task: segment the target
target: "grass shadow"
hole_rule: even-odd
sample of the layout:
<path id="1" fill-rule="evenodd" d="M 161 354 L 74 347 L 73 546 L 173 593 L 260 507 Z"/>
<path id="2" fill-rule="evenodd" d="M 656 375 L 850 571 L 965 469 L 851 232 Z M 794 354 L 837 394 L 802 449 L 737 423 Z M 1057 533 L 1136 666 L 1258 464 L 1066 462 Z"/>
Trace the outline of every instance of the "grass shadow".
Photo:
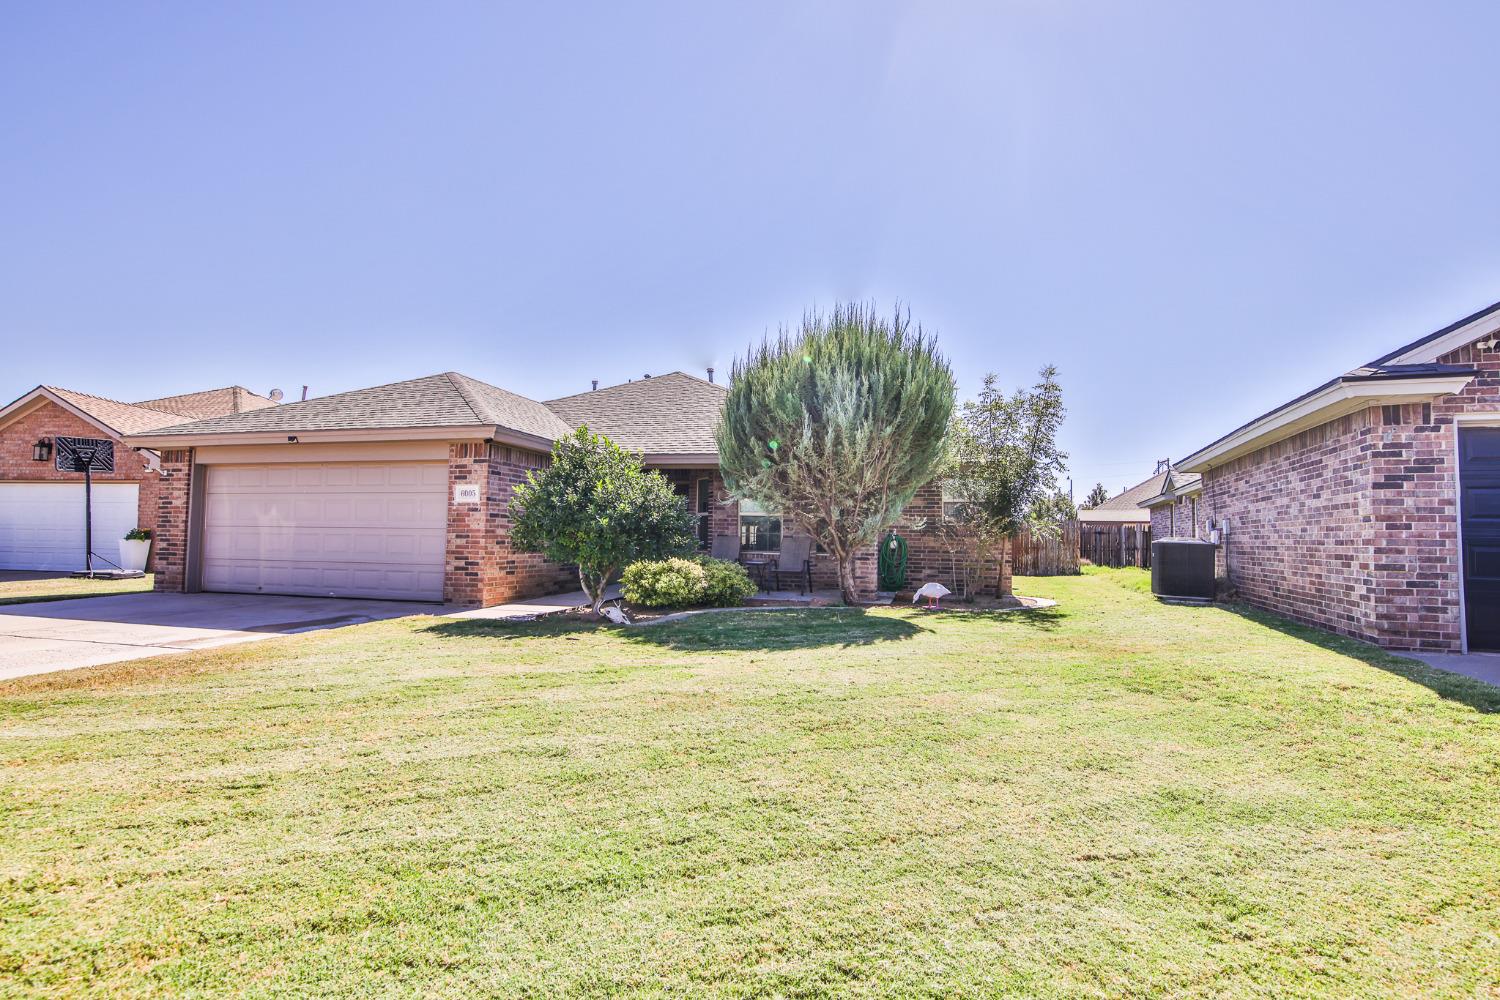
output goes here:
<path id="1" fill-rule="evenodd" d="M 862 607 L 714 613 L 699 615 L 660 624 L 621 630 L 620 634 L 632 642 L 659 646 L 681 651 L 783 651 L 829 647 L 845 648 L 889 641 L 907 640 L 930 630 L 904 618 L 868 614 Z"/>
<path id="2" fill-rule="evenodd" d="M 1023 627 L 1039 631 L 1054 631 L 1061 625 L 1065 616 L 1060 607 L 999 609 L 971 608 L 960 605 L 927 613 L 921 616 L 947 617 L 959 621 L 983 622 L 991 624 Z"/>
<path id="3" fill-rule="evenodd" d="M 1360 640 L 1331 633 L 1315 627 L 1299 624 L 1275 614 L 1238 604 L 1220 604 L 1220 608 L 1262 626 L 1327 650 L 1335 652 L 1428 688 L 1444 699 L 1460 703 L 1482 714 L 1500 713 L 1500 688 L 1474 678 L 1438 669 L 1396 653 L 1386 651 Z"/>

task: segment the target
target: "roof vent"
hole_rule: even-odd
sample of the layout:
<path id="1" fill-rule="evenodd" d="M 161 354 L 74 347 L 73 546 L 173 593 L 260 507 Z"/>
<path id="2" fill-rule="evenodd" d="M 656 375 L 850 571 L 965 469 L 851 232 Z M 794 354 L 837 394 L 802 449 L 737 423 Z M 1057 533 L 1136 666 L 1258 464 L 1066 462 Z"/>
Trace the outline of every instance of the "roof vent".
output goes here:
<path id="1" fill-rule="evenodd" d="M 707 379 L 710 383 L 714 383 L 715 379 L 715 369 L 711 366 L 707 368 Z"/>
<path id="2" fill-rule="evenodd" d="M 598 379 L 591 380 L 591 391 L 596 391 L 598 388 Z"/>

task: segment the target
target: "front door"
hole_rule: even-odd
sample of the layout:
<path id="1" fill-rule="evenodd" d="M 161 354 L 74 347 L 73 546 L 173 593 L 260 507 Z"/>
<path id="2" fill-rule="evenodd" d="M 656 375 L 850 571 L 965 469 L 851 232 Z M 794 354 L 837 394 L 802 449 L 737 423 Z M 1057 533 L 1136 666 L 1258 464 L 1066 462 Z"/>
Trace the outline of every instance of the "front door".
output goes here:
<path id="1" fill-rule="evenodd" d="M 1469 649 L 1500 652 L 1500 428 L 1467 428 L 1459 431 L 1461 513 L 1462 521 L 1464 591 Z"/>

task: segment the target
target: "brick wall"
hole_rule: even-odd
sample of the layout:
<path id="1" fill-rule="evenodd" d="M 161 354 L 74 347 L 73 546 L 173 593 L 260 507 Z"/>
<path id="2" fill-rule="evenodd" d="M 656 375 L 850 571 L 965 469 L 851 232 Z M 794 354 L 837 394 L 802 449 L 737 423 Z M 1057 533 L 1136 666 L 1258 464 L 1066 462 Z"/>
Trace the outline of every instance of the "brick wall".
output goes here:
<path id="1" fill-rule="evenodd" d="M 943 532 L 941 487 L 939 483 L 932 482 L 918 490 L 903 512 L 894 530 L 907 541 L 907 587 L 914 590 L 927 582 L 939 582 L 956 593 L 960 590 L 952 543 Z M 1010 546 L 1005 544 L 980 566 L 978 594 L 984 597 L 1010 596 L 1011 592 L 1011 559 Z"/>
<path id="2" fill-rule="evenodd" d="M 83 483 L 82 474 L 57 471 L 54 456 L 45 462 L 32 461 L 32 447 L 41 439 L 55 440 L 58 436 L 93 438 L 110 437 L 97 427 L 49 401 L 44 403 L 0 430 L 0 481 L 18 482 L 23 481 Z M 135 452 L 115 438 L 114 442 L 115 472 L 97 473 L 92 477 L 95 483 L 137 483 L 139 487 L 137 525 L 149 528 L 154 525 L 158 498 L 159 475 L 149 470 L 144 454 Z M 95 551 L 111 559 L 118 558 L 112 541 L 95 539 Z"/>
<path id="3" fill-rule="evenodd" d="M 155 492 L 157 508 L 152 521 L 154 533 L 153 558 L 155 562 L 154 590 L 179 593 L 185 589 L 191 480 L 194 470 L 192 449 L 163 450 L 161 465 L 163 475 Z"/>
<path id="4" fill-rule="evenodd" d="M 520 552 L 511 547 L 509 503 L 514 486 L 525 481 L 528 471 L 546 466 L 547 454 L 472 440 L 449 444 L 449 487 L 448 530 L 444 590 L 445 602 L 487 605 L 579 588 L 575 567 L 547 561 L 540 554 Z M 453 487 L 463 484 L 479 486 L 480 500 L 477 504 L 454 504 Z"/>
<path id="5" fill-rule="evenodd" d="M 1456 650 L 1461 638 L 1455 416 L 1461 413 L 1500 413 L 1500 352 L 1468 346 L 1441 359 L 1445 363 L 1473 365 L 1482 371 L 1462 393 L 1425 404 L 1370 408 L 1309 430 L 1205 473 L 1203 499 L 1206 516 L 1230 520 L 1223 571 L 1241 599 L 1296 620 L 1398 649 Z"/>
<path id="6" fill-rule="evenodd" d="M 1171 538 L 1207 538 L 1209 515 L 1201 497 L 1182 497 L 1173 502 L 1165 502 L 1150 509 L 1151 521 L 1151 540 Z"/>

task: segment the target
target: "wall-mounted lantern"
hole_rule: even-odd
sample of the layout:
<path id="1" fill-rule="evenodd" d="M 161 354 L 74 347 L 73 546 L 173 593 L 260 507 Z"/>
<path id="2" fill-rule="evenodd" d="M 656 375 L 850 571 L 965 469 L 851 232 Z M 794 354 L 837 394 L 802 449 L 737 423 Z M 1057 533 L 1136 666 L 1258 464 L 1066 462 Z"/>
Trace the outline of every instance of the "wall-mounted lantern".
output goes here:
<path id="1" fill-rule="evenodd" d="M 32 461 L 45 462 L 50 459 L 52 451 L 52 442 L 48 439 L 44 438 L 35 443 L 32 450 Z"/>

